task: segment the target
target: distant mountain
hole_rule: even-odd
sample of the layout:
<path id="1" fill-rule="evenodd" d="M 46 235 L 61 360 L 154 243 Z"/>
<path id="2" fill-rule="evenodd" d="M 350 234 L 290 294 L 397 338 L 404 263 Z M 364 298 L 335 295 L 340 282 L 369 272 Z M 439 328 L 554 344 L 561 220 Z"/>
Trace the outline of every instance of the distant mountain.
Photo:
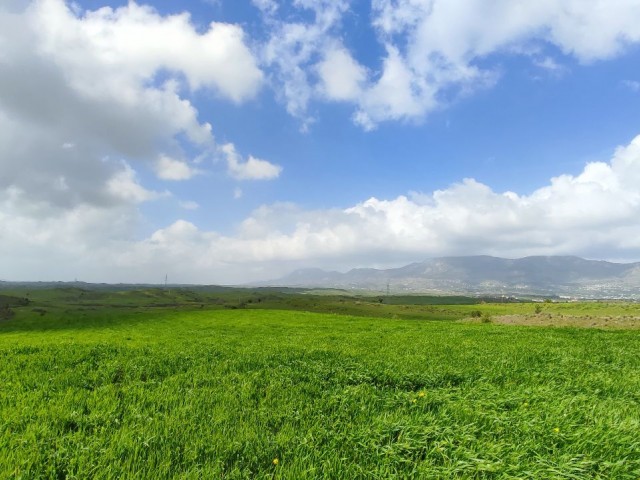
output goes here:
<path id="1" fill-rule="evenodd" d="M 393 294 L 408 293 L 445 293 L 573 296 L 595 298 L 640 298 L 640 263 L 625 264 L 602 261 L 587 260 L 573 256 L 534 256 L 517 259 L 509 259 L 486 256 L 436 258 L 394 269 L 354 269 L 344 273 L 314 269 L 297 270 L 290 274 L 277 280 L 261 283 L 276 286 L 335 288 L 386 292 L 388 287 Z"/>

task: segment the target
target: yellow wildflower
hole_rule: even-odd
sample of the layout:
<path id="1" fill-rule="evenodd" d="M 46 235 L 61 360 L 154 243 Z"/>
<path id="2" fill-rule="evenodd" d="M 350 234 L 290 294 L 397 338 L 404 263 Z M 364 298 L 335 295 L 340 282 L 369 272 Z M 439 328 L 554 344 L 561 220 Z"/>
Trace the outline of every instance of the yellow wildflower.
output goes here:
<path id="1" fill-rule="evenodd" d="M 279 464 L 279 460 L 278 458 L 274 458 L 273 460 L 273 464 L 277 466 Z"/>

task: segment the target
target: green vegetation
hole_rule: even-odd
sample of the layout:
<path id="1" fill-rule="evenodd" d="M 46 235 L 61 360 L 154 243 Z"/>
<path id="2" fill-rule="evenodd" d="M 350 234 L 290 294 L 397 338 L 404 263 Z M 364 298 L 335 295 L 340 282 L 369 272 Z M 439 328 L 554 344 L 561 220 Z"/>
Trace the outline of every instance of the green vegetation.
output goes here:
<path id="1" fill-rule="evenodd" d="M 4 292 L 4 302 L 15 314 L 0 325 L 0 478 L 194 478 L 381 478 L 611 478 L 636 480 L 640 475 L 640 330 L 503 326 L 491 320 L 506 314 L 536 314 L 532 303 L 503 304 L 411 305 L 335 295 L 305 295 L 266 290 L 212 292 L 192 290 L 96 291 L 66 289 Z M 544 304 L 541 315 L 639 315 L 638 305 L 622 303 Z"/>

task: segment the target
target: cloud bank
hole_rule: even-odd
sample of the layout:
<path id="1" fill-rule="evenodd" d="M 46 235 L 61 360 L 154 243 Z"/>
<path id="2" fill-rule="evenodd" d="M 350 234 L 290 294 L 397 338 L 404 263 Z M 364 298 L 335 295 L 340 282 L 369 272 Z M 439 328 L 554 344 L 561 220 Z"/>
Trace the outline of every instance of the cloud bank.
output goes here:
<path id="1" fill-rule="evenodd" d="M 240 223 L 234 235 L 223 235 L 213 231 L 204 231 L 188 221 L 179 220 L 138 241 L 130 237 L 130 224 L 136 220 L 115 210 L 93 209 L 83 206 L 37 221 L 22 212 L 19 192 L 10 193 L 1 200 L 0 223 L 6 227 L 0 237 L 0 251 L 21 252 L 33 259 L 32 267 L 18 253 L 2 260 L 8 271 L 22 272 L 22 278 L 39 278 L 43 264 L 54 278 L 75 278 L 74 269 L 83 272 L 86 280 L 133 281 L 160 281 L 167 271 L 176 282 L 232 283 L 271 278 L 301 266 L 318 266 L 344 269 L 362 265 L 392 266 L 441 255 L 488 254 L 509 257 L 532 255 L 575 254 L 597 258 L 606 257 L 608 252 L 618 252 L 618 259 L 640 258 L 640 139 L 639 135 L 630 144 L 617 148 L 610 161 L 588 163 L 579 175 L 562 175 L 528 195 L 496 191 L 470 178 L 442 190 L 387 199 L 370 198 L 348 208 L 308 211 L 291 204 L 273 204 L 260 207 Z"/>

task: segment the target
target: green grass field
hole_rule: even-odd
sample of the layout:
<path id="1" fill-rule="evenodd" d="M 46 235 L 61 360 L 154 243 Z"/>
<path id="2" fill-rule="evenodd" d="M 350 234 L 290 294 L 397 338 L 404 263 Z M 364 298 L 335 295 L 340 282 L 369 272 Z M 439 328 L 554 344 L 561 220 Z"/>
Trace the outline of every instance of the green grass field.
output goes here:
<path id="1" fill-rule="evenodd" d="M 533 304 L 431 305 L 390 305 L 371 300 L 258 293 L 220 295 L 181 291 L 101 293 L 66 291 L 30 292 L 30 305 L 7 301 L 15 314 L 0 323 L 0 478 L 48 479 L 125 478 L 145 479 L 274 478 L 409 478 L 640 479 L 640 331 L 623 329 L 541 328 L 458 322 L 476 308 L 491 315 L 533 311 Z M 637 304 L 544 304 L 545 310 L 590 315 L 638 312 Z"/>

